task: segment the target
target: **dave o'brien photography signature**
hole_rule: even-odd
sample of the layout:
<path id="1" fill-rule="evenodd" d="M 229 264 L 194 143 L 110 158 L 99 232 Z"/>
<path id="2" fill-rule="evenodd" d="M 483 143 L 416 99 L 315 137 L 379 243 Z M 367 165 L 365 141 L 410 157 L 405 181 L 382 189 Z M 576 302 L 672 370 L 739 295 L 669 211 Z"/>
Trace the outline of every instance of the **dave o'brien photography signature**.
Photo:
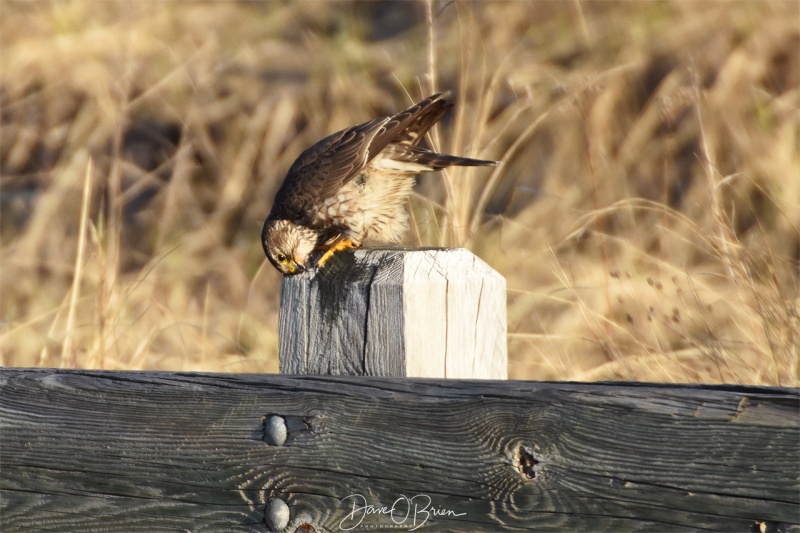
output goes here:
<path id="1" fill-rule="evenodd" d="M 342 501 L 349 501 L 352 505 L 350 511 L 342 520 L 339 525 L 341 530 L 348 531 L 359 527 L 368 515 L 388 516 L 394 524 L 407 526 L 411 532 L 419 529 L 432 517 L 439 517 L 443 516 L 454 517 L 463 516 L 467 513 L 457 513 L 451 510 L 434 506 L 430 496 L 423 494 L 419 494 L 412 497 L 401 495 L 390 506 L 369 504 L 364 496 L 360 494 L 352 494 L 342 499 Z"/>

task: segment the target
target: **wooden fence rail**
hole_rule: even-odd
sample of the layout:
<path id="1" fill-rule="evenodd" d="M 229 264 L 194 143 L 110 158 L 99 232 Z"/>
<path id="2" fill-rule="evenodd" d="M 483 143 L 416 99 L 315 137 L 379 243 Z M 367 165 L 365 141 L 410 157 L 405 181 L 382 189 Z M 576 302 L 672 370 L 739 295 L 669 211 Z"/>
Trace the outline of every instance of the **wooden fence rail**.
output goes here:
<path id="1" fill-rule="evenodd" d="M 554 383 L 343 377 L 1 369 L 0 376 L 0 528 L 4 531 L 335 531 L 368 528 L 372 531 L 497 531 L 548 530 L 585 531 L 675 530 L 790 531 L 800 525 L 800 393 L 793 389 L 753 387 Z"/>

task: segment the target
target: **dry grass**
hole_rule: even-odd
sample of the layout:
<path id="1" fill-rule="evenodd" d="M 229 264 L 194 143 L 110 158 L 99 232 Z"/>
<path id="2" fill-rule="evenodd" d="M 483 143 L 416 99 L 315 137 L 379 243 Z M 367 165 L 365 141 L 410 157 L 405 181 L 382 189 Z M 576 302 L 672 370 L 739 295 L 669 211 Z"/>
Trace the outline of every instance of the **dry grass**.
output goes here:
<path id="1" fill-rule="evenodd" d="M 412 205 L 416 224 L 408 243 L 468 246 L 508 279 L 511 376 L 515 378 L 591 380 L 609 379 L 799 385 L 800 305 L 800 8 L 796 1 L 529 2 L 311 3 L 66 1 L 4 2 L 0 6 L 2 217 L 2 270 L 0 274 L 0 347 L 3 365 L 276 372 L 279 276 L 264 264 L 258 234 L 278 183 L 300 150 L 332 131 L 399 108 L 435 90 L 453 89 L 459 105 L 432 140 L 441 148 L 469 156 L 502 159 L 497 169 L 461 169 L 422 178 Z"/>

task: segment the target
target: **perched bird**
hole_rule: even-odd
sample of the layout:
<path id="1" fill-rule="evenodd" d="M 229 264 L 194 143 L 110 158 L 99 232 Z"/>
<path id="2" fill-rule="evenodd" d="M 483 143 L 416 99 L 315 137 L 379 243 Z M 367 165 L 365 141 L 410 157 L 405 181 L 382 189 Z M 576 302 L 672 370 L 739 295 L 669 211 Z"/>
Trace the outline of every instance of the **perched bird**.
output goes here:
<path id="1" fill-rule="evenodd" d="M 337 251 L 360 247 L 365 240 L 399 242 L 409 226 L 405 203 L 413 188 L 416 174 L 452 166 L 479 166 L 496 165 L 495 161 L 480 160 L 436 153 L 418 145 L 425 134 L 454 104 L 439 92 L 393 116 L 382 117 L 342 130 L 323 139 L 304 151 L 291 166 L 275 198 L 273 206 L 262 228 L 262 245 L 269 260 L 282 274 L 291 275 L 305 271 L 309 267 L 310 257 L 315 251 L 326 250 L 317 263 L 321 267 Z"/>

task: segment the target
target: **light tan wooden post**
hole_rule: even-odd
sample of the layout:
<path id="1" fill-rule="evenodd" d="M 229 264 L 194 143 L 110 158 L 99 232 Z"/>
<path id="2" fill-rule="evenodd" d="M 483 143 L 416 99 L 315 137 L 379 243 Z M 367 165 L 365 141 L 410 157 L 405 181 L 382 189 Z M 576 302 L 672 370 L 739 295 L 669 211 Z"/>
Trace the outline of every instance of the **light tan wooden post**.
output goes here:
<path id="1" fill-rule="evenodd" d="M 338 253 L 322 270 L 284 278 L 281 299 L 279 341 L 280 371 L 285 374 L 354 375 L 451 378 L 507 378 L 506 303 L 506 280 L 475 255 L 464 249 L 371 249 Z"/>

